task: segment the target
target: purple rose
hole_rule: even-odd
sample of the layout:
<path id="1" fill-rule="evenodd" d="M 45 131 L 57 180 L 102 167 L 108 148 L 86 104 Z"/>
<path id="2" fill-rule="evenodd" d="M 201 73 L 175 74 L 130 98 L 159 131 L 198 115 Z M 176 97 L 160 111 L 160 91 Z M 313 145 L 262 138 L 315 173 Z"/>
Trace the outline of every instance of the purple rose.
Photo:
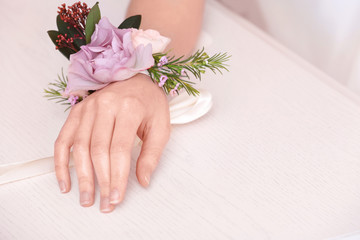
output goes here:
<path id="1" fill-rule="evenodd" d="M 132 29 L 119 29 L 112 25 L 106 17 L 103 17 L 96 26 L 89 44 L 81 46 L 81 50 L 74 54 L 70 55 L 70 65 L 68 71 L 68 91 L 71 93 L 81 90 L 97 90 L 102 88 L 112 82 L 124 80 L 129 78 L 144 70 L 148 69 L 154 65 L 154 60 L 152 54 L 152 44 L 143 45 L 138 45 L 135 49 L 132 40 Z"/>

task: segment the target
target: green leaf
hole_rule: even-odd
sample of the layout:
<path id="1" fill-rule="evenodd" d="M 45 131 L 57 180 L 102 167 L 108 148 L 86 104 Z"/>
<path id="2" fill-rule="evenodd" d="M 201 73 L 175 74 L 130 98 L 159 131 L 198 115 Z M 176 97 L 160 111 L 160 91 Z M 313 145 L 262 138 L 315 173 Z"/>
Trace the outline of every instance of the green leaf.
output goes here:
<path id="1" fill-rule="evenodd" d="M 56 47 L 57 45 L 57 44 L 56 40 L 58 39 L 57 36 L 62 33 L 59 32 L 54 30 L 51 30 L 47 32 L 50 38 L 55 45 Z M 71 49 L 67 48 L 60 48 L 58 50 L 68 59 L 69 59 L 70 55 L 76 52 Z"/>
<path id="2" fill-rule="evenodd" d="M 60 15 L 58 15 L 56 20 L 58 29 L 61 34 L 69 34 L 67 35 L 73 38 L 75 34 L 81 35 L 80 34 L 72 25 L 71 27 L 69 23 L 66 23 L 62 20 L 61 19 Z M 87 44 L 85 39 L 74 39 L 74 46 L 79 50 L 80 50 L 80 46 Z"/>
<path id="3" fill-rule="evenodd" d="M 63 34 L 69 34 L 73 35 L 75 33 L 71 30 L 73 30 L 77 31 L 73 28 L 68 29 L 67 27 L 70 26 L 67 22 L 66 24 L 63 20 L 62 21 L 60 15 L 57 15 L 56 21 L 58 29 L 59 32 Z"/>
<path id="4" fill-rule="evenodd" d="M 96 2 L 94 6 L 91 9 L 87 17 L 85 29 L 86 43 L 90 43 L 92 34 L 95 30 L 95 24 L 96 24 L 100 21 L 101 17 L 100 10 L 98 4 L 100 3 Z"/>
<path id="5" fill-rule="evenodd" d="M 135 15 L 133 16 L 132 16 L 126 19 L 120 24 L 118 28 L 120 29 L 133 28 L 139 29 L 139 28 L 141 24 L 141 17 L 142 19 L 141 15 Z"/>

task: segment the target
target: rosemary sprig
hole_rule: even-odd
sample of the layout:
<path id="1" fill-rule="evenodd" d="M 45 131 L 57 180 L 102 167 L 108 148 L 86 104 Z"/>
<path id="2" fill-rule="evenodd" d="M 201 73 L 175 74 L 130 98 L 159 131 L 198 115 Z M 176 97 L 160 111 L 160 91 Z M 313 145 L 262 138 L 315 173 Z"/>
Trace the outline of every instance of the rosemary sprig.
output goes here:
<path id="1" fill-rule="evenodd" d="M 189 95 L 197 96 L 200 92 L 193 87 L 195 83 L 183 79 L 190 79 L 188 72 L 192 74 L 195 78 L 201 81 L 201 75 L 205 73 L 206 69 L 210 69 L 214 73 L 218 72 L 222 74 L 222 70 L 230 71 L 225 67 L 229 65 L 224 63 L 229 60 L 230 56 L 226 53 L 218 53 L 210 57 L 204 50 L 203 48 L 184 60 L 184 56 L 176 58 L 173 56 L 168 58 L 168 53 L 159 53 L 153 55 L 155 61 L 155 65 L 151 68 L 147 70 L 153 82 L 161 83 L 160 78 L 165 75 L 167 78 L 166 82 L 162 86 L 167 95 L 175 87 L 177 94 L 183 87 Z M 176 88 L 177 83 L 180 85 Z M 164 63 L 164 57 L 166 58 Z"/>
<path id="2" fill-rule="evenodd" d="M 44 89 L 44 90 L 45 95 L 43 96 L 48 98 L 48 100 L 57 100 L 56 103 L 61 103 L 61 105 L 68 105 L 70 106 L 64 110 L 66 111 L 71 107 L 71 103 L 68 101 L 68 97 L 63 96 L 62 94 L 65 90 L 67 86 L 68 78 L 64 76 L 63 68 L 61 71 L 61 77 L 58 73 L 58 77 L 55 81 L 54 83 L 49 83 L 48 85 L 50 86 L 46 89 Z"/>

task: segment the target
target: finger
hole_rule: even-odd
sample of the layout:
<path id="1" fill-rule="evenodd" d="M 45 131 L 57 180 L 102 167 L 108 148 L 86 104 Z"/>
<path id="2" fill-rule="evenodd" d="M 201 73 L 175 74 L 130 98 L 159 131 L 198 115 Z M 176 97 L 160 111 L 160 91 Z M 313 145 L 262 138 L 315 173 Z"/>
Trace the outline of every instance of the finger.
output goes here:
<path id="1" fill-rule="evenodd" d="M 73 144 L 75 132 L 79 124 L 80 118 L 79 119 L 80 114 L 80 110 L 78 106 L 72 107 L 67 119 L 60 132 L 55 142 L 54 149 L 54 161 L 56 176 L 59 186 L 61 192 L 66 193 L 70 191 L 71 187 L 71 183 L 68 164 L 69 166 L 70 149 Z"/>
<path id="2" fill-rule="evenodd" d="M 94 122 L 95 117 L 95 113 L 92 107 L 91 101 L 87 103 L 83 108 L 81 121 L 74 138 L 73 153 L 74 160 L 77 176 L 79 186 L 80 200 L 80 204 L 85 207 L 93 205 L 94 201 L 95 188 L 93 166 L 91 161 L 90 152 L 90 146 L 91 134 Z"/>
<path id="3" fill-rule="evenodd" d="M 114 206 L 110 204 L 110 163 L 109 150 L 115 121 L 115 117 L 111 111 L 101 108 L 98 112 L 95 121 L 92 133 L 91 142 L 91 156 L 100 189 L 100 210 L 105 213 L 110 212 L 114 209 Z"/>
<path id="4" fill-rule="evenodd" d="M 143 135 L 143 143 L 142 147 L 141 152 L 137 161 L 136 175 L 140 184 L 145 187 L 149 186 L 151 176 L 159 162 L 162 152 L 165 146 L 169 139 L 170 133 L 170 120 L 166 116 L 162 119 L 159 119 L 159 121 L 155 121 L 151 123 L 147 123 L 146 131 Z"/>
<path id="5" fill-rule="evenodd" d="M 131 160 L 131 151 L 133 147 L 136 135 L 137 130 L 140 124 L 141 120 L 138 116 L 137 119 L 125 117 L 118 116 L 116 120 L 113 136 L 110 149 L 111 176 L 111 187 L 110 204 L 117 204 L 121 202 L 124 198 L 125 194 L 130 170 Z"/>

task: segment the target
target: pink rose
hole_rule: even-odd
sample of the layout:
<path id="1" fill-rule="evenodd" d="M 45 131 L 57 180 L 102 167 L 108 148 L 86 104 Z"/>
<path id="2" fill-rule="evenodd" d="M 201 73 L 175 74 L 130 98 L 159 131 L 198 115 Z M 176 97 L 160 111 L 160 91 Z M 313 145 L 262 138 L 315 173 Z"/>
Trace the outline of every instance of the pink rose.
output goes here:
<path id="1" fill-rule="evenodd" d="M 112 82 L 124 80 L 129 78 L 144 70 L 148 69 L 154 65 L 154 60 L 152 56 L 152 48 L 151 44 L 142 44 L 135 47 L 132 42 L 132 34 L 131 29 L 119 29 L 112 25 L 106 17 L 103 17 L 96 26 L 89 44 L 81 46 L 81 50 L 74 54 L 70 55 L 70 65 L 68 71 L 68 88 L 70 95 L 80 90 L 97 90 L 102 88 Z"/>
<path id="2" fill-rule="evenodd" d="M 152 53 L 158 53 L 163 52 L 171 40 L 167 37 L 161 36 L 159 32 L 151 29 L 143 31 L 142 29 L 138 30 L 136 29 L 132 29 L 132 39 L 133 45 L 135 48 L 141 45 L 153 44 L 152 45 Z"/>

